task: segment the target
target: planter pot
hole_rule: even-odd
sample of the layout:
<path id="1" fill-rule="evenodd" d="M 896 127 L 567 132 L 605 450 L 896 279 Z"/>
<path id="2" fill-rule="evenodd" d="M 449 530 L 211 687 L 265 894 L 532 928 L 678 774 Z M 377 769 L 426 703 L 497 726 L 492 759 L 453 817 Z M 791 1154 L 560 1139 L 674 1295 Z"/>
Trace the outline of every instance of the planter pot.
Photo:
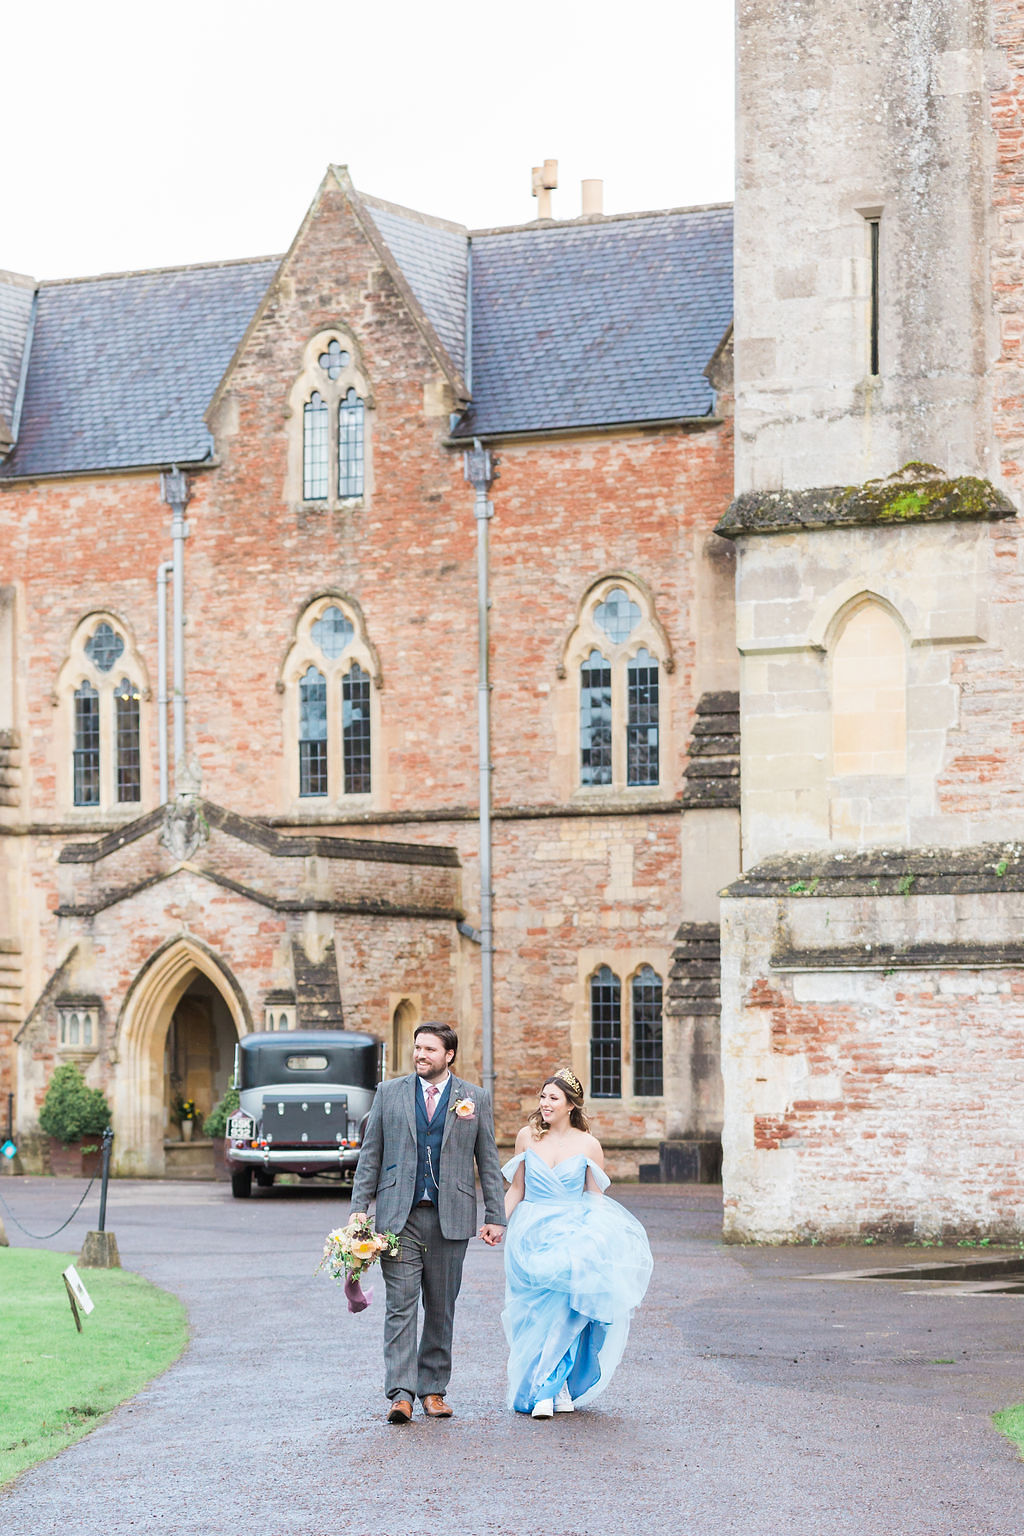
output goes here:
<path id="1" fill-rule="evenodd" d="M 185 1119 L 180 1122 L 181 1141 L 185 1142 L 191 1142 L 193 1134 L 194 1121 L 190 1119 Z"/>
<path id="2" fill-rule="evenodd" d="M 54 1138 L 49 1138 L 49 1152 L 50 1170 L 53 1175 L 90 1178 L 100 1174 L 102 1167 L 102 1148 L 100 1138 L 95 1137 L 82 1141 L 63 1143 Z M 83 1145 L 92 1148 L 87 1152 L 83 1152 Z"/>

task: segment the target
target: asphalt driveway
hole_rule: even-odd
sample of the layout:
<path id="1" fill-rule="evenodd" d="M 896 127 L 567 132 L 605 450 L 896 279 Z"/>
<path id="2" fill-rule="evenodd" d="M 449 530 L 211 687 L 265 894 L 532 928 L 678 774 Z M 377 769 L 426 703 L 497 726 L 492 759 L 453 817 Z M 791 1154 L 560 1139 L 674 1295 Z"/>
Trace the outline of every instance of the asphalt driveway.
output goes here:
<path id="1" fill-rule="evenodd" d="M 347 1314 L 340 1288 L 313 1273 L 325 1231 L 346 1217 L 348 1203 L 331 1190 L 276 1188 L 239 1203 L 223 1184 L 113 1182 L 107 1214 L 125 1264 L 180 1295 L 190 1312 L 194 1342 L 179 1363 L 82 1441 L 0 1492 L 0 1532 L 30 1536 L 108 1536 L 157 1531 L 173 1536 L 426 1536 L 449 1528 L 467 1536 L 720 1536 L 1023 1536 L 1024 1463 L 990 1424 L 991 1411 L 1024 1400 L 1024 1296 L 959 1295 L 933 1285 L 825 1279 L 836 1271 L 926 1257 L 901 1250 L 749 1249 L 721 1245 L 717 1191 L 625 1185 L 616 1192 L 649 1229 L 657 1263 L 647 1303 L 636 1318 L 628 1354 L 610 1389 L 591 1410 L 538 1423 L 505 1412 L 501 1254 L 471 1243 L 457 1319 L 452 1421 L 390 1428 L 383 1423 L 380 1281 L 372 1308 L 358 1317 Z M 45 1232 L 68 1214 L 82 1188 L 71 1181 L 3 1178 L 0 1193 L 27 1227 Z M 6 1220 L 12 1244 L 75 1252 L 97 1216 L 93 1197 L 70 1228 L 48 1242 L 31 1242 Z"/>

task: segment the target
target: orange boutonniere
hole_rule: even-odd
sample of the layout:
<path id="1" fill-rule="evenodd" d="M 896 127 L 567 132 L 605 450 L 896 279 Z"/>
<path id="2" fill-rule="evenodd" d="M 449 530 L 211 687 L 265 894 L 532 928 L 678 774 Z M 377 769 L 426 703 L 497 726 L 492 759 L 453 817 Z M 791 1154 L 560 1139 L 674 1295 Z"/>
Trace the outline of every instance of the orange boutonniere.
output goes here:
<path id="1" fill-rule="evenodd" d="M 476 1115 L 476 1107 L 474 1101 L 468 1098 L 456 1100 L 451 1111 L 460 1119 L 467 1120 L 474 1119 Z"/>

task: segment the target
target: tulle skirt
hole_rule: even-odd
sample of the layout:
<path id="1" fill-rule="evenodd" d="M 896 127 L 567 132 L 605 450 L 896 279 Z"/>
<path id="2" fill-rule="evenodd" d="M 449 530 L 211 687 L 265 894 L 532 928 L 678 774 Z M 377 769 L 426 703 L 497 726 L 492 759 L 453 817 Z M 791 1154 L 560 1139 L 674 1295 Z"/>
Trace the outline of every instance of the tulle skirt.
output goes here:
<path id="1" fill-rule="evenodd" d="M 509 1346 L 508 1406 L 528 1414 L 541 1399 L 555 1397 L 565 1384 L 575 1404 L 587 1405 L 605 1389 L 621 1359 L 627 1340 L 631 1315 L 644 1297 L 652 1270 L 652 1258 L 644 1228 L 627 1210 L 606 1196 L 585 1193 L 574 1198 L 519 1202 L 511 1215 L 506 1240 L 506 1301 L 502 1319 Z"/>

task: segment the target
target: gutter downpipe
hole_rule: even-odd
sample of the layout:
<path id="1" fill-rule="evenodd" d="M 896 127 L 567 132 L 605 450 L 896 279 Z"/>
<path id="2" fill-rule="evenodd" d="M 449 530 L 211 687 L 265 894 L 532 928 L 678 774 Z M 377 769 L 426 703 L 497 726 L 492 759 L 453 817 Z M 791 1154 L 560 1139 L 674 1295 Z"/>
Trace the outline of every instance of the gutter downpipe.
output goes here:
<path id="1" fill-rule="evenodd" d="M 170 574 L 173 568 L 173 562 L 169 561 L 160 564 L 157 571 L 158 604 L 158 718 L 159 776 L 159 798 L 162 805 L 167 803 L 169 779 L 168 764 L 168 702 L 167 679 L 167 587 Z"/>
<path id="2" fill-rule="evenodd" d="M 185 766 L 185 741 L 186 707 L 184 649 L 184 540 L 189 535 L 184 513 L 189 498 L 187 477 L 174 465 L 171 471 L 161 475 L 161 493 L 164 503 L 170 505 L 172 513 L 173 633 L 173 740 L 175 779 Z"/>
<path id="3" fill-rule="evenodd" d="M 490 1098 L 493 1109 L 495 1080 L 494 1053 L 494 963 L 491 812 L 492 806 L 492 771 L 490 741 L 489 627 L 489 523 L 494 511 L 487 494 L 494 478 L 491 454 L 474 438 L 474 448 L 464 453 L 464 478 L 474 486 L 477 534 L 478 616 L 478 722 L 481 997 L 482 1085 Z"/>

